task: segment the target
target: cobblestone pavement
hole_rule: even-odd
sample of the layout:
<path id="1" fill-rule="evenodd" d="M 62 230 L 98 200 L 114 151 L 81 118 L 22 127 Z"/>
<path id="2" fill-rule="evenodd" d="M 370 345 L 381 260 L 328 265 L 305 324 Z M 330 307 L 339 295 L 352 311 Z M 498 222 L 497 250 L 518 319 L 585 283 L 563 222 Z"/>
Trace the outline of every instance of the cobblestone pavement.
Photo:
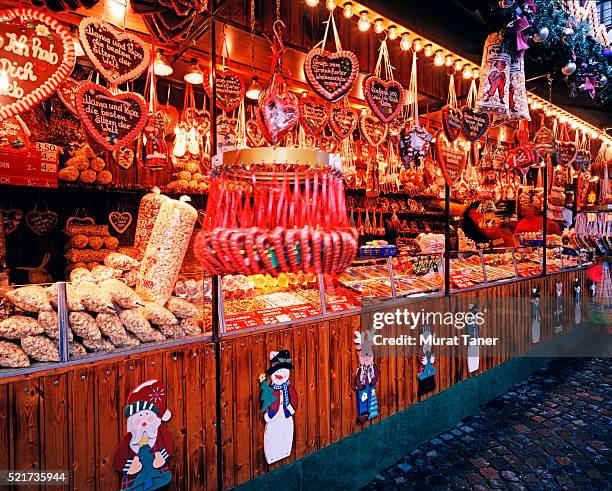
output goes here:
<path id="1" fill-rule="evenodd" d="M 382 472 L 364 490 L 484 489 L 537 490 L 595 490 L 612 489 L 612 440 L 610 433 L 612 426 L 612 358 L 596 358 L 568 358 L 557 360 L 515 386 L 508 392 L 482 407 L 478 415 L 466 418 L 450 431 L 441 435 L 422 445 L 408 456 Z"/>

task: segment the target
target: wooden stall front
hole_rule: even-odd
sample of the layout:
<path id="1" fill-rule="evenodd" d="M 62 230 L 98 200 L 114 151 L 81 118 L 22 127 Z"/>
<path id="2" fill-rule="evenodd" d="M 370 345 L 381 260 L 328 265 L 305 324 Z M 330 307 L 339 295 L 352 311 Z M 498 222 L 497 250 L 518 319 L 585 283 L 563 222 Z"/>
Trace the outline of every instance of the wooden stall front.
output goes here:
<path id="1" fill-rule="evenodd" d="M 143 381 L 155 378 L 163 382 L 168 390 L 168 407 L 173 415 L 167 424 L 177 444 L 170 460 L 173 476 L 171 489 L 228 489 L 312 453 L 364 428 L 356 422 L 354 378 L 359 361 L 352 333 L 369 324 L 371 312 L 359 314 L 331 316 L 318 321 L 223 337 L 220 341 L 220 389 L 221 421 L 216 416 L 215 344 L 209 340 L 196 340 L 183 346 L 161 347 L 145 352 L 73 364 L 22 376 L 7 376 L 0 380 L 0 445 L 6 450 L 0 453 L 0 468 L 25 470 L 38 469 L 66 469 L 70 471 L 70 490 L 118 489 L 120 475 L 112 467 L 112 458 L 125 428 L 124 405 L 129 392 Z M 420 397 L 417 392 L 418 359 L 415 347 L 406 347 L 397 352 L 377 355 L 381 378 L 376 386 L 381 416 L 365 425 L 371 425 L 479 373 L 506 362 L 509 356 L 501 350 L 493 356 L 481 357 L 479 371 L 468 374 L 465 356 L 441 357 L 437 369 L 435 391 Z M 291 379 L 299 400 L 296 413 L 294 446 L 290 458 L 267 466 L 263 452 L 264 421 L 260 409 L 258 374 L 266 372 L 269 351 L 286 348 L 291 351 L 295 366 Z M 496 336 L 514 345 L 521 354 L 531 349 L 529 310 L 503 308 L 514 298 L 528 298 L 532 288 L 539 286 L 542 299 L 553 298 L 556 283 L 562 280 L 565 298 L 573 298 L 573 283 L 577 278 L 586 292 L 586 270 L 582 269 L 542 277 L 496 285 L 450 296 L 451 301 L 494 298 L 499 308 L 488 317 L 481 336 Z M 542 313 L 541 345 L 554 337 L 553 313 L 549 310 Z M 573 311 L 564 312 L 563 333 L 575 328 Z M 390 311 L 405 305 L 400 302 L 382 306 L 377 311 Z M 217 476 L 217 451 L 222 455 L 221 482 Z M 216 445 L 216 424 L 221 424 L 221 448 Z M 410 308 L 419 309 L 421 300 L 411 302 Z M 583 319 L 589 319 L 584 302 Z M 393 325 L 387 336 L 399 329 Z"/>

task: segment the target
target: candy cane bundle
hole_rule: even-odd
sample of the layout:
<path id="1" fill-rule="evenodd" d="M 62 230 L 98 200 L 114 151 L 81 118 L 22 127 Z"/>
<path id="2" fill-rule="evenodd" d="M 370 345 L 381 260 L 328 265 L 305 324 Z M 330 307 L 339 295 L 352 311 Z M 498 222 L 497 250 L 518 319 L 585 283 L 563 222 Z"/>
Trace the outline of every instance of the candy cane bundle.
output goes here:
<path id="1" fill-rule="evenodd" d="M 202 229 L 194 242 L 194 254 L 204 269 L 211 274 L 246 274 L 268 273 L 274 276 L 286 272 L 340 273 L 348 267 L 356 254 L 358 233 L 349 223 L 342 177 L 334 170 L 317 168 L 313 169 L 308 166 L 284 166 L 281 172 L 257 172 L 252 164 L 248 170 L 223 173 L 212 181 Z"/>

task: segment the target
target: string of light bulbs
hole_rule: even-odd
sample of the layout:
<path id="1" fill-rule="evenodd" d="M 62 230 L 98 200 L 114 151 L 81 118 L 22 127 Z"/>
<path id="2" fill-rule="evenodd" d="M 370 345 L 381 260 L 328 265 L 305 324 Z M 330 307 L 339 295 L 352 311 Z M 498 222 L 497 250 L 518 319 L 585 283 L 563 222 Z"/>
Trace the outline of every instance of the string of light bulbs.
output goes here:
<path id="1" fill-rule="evenodd" d="M 324 0 L 325 8 L 331 11 L 341 7 L 343 16 L 348 19 L 357 17 L 357 26 L 360 32 L 367 32 L 372 28 L 376 34 L 386 33 L 387 39 L 392 41 L 399 39 L 400 49 L 405 52 L 412 50 L 423 53 L 426 58 L 433 58 L 433 64 L 438 67 L 451 67 L 465 79 L 478 79 L 480 75 L 480 67 L 474 63 L 408 29 L 399 26 L 356 2 L 337 2 L 337 0 Z M 585 134 L 592 139 L 601 139 L 606 145 L 612 145 L 612 138 L 603 131 L 591 124 L 532 93 L 527 92 L 530 106 L 533 111 L 542 110 L 546 116 L 557 118 L 560 123 L 566 123 Z M 316 7 L 320 4 L 320 0 L 304 0 L 309 7 Z"/>

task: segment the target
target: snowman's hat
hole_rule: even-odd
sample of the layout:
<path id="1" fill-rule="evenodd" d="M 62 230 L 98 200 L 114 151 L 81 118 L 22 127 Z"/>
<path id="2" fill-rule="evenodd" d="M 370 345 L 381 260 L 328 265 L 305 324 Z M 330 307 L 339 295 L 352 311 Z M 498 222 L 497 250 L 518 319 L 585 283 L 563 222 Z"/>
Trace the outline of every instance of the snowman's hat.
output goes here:
<path id="1" fill-rule="evenodd" d="M 293 369 L 292 359 L 289 350 L 284 349 L 277 352 L 270 352 L 270 366 L 267 370 L 267 374 L 271 375 L 281 368 Z"/>

